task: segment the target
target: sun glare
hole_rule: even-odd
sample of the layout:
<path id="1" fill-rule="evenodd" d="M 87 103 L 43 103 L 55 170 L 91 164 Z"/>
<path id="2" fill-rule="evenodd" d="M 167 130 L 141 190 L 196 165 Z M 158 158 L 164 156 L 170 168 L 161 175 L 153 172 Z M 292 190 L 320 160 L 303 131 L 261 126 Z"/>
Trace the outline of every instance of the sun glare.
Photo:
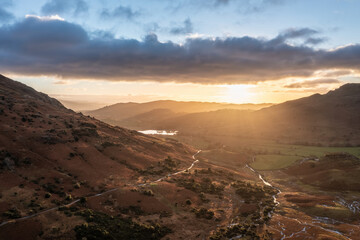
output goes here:
<path id="1" fill-rule="evenodd" d="M 254 101 L 254 98 L 255 94 L 250 90 L 255 86 L 251 85 L 247 85 L 241 84 L 243 85 L 224 85 L 225 90 L 224 95 L 222 101 L 226 102 L 235 103 L 246 103 Z"/>

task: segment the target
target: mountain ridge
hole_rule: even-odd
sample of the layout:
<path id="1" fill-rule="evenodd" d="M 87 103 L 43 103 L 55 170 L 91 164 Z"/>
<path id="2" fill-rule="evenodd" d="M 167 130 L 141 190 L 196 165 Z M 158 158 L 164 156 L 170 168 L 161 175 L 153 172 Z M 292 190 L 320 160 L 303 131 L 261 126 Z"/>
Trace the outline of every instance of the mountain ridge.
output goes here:
<path id="1" fill-rule="evenodd" d="M 342 144 L 347 145 L 360 145 L 360 139 L 359 134 L 360 130 L 358 122 L 360 122 L 360 84 L 353 84 L 346 84 L 325 94 L 315 94 L 308 97 L 297 99 L 251 111 L 247 111 L 236 109 L 215 109 L 207 111 L 201 109 L 197 112 L 193 112 L 177 116 L 170 113 L 168 117 L 159 117 L 156 122 L 156 114 L 151 115 L 151 110 L 147 109 L 147 113 L 152 121 L 147 122 L 139 114 L 123 120 L 115 121 L 111 118 L 102 119 L 114 125 L 120 125 L 139 130 L 153 129 L 166 130 L 175 130 L 182 134 L 188 135 L 195 134 L 203 134 L 226 135 L 255 138 L 264 138 L 281 142 L 294 143 L 332 145 Z"/>
<path id="2" fill-rule="evenodd" d="M 158 100 L 160 101 L 155 101 L 143 103 L 119 103 L 108 106 L 95 110 L 91 111 L 87 111 L 86 114 L 93 116 L 102 120 L 110 120 L 118 122 L 128 118 L 134 117 L 141 114 L 157 109 L 168 109 L 176 113 L 192 113 L 202 111 L 211 111 L 221 109 L 232 108 L 246 110 L 252 110 L 260 108 L 271 105 L 272 104 L 233 104 L 227 103 L 207 102 L 203 102 L 189 101 L 191 102 L 168 100 Z"/>

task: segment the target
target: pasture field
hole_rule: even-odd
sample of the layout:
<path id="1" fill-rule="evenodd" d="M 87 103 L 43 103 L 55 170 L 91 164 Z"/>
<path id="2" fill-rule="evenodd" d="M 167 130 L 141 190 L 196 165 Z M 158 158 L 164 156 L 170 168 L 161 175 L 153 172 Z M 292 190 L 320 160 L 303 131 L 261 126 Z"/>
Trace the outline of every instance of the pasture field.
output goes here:
<path id="1" fill-rule="evenodd" d="M 251 162 L 251 156 L 255 156 L 255 161 L 249 164 L 256 170 L 275 170 L 284 168 L 289 166 L 298 160 L 308 157 L 319 158 L 329 153 L 344 152 L 348 153 L 360 158 L 360 147 L 331 147 L 309 146 L 277 143 L 272 141 L 250 139 L 246 139 L 238 137 L 226 136 L 191 136 L 179 135 L 170 137 L 193 146 L 198 149 L 203 149 L 203 155 L 217 164 L 226 165 L 232 164 L 235 168 L 237 162 L 244 163 L 244 159 L 239 156 L 245 153 L 249 157 L 248 162 Z M 207 151 L 208 150 L 222 149 L 222 148 L 227 150 Z"/>
<path id="2" fill-rule="evenodd" d="M 273 141 L 243 138 L 239 137 L 227 136 L 179 136 L 181 135 L 173 137 L 181 141 L 187 143 L 195 147 L 203 149 L 210 149 L 214 146 L 225 146 L 230 147 L 233 151 L 237 152 L 248 151 L 252 151 L 257 152 L 257 154 L 265 155 L 269 154 L 282 155 L 289 155 L 306 157 L 311 156 L 320 157 L 327 153 L 344 152 L 348 153 L 360 158 L 360 147 L 333 147 L 311 146 L 277 143 Z"/>
<path id="3" fill-rule="evenodd" d="M 341 221 L 347 221 L 353 217 L 354 217 L 353 213 L 347 208 L 341 205 L 337 204 L 335 205 L 337 206 L 330 206 L 318 205 L 311 207 L 307 207 L 299 208 L 303 211 L 311 216 L 321 217 L 325 217 L 336 220 Z"/>
<path id="4" fill-rule="evenodd" d="M 290 155 L 306 157 L 309 156 L 313 156 L 320 157 L 328 153 L 345 152 L 353 155 L 360 158 L 360 147 L 326 147 L 310 146 L 296 145 L 292 145 L 272 143 L 268 143 L 264 142 L 265 143 L 256 143 L 250 144 L 247 146 L 256 151 L 260 151 L 272 153 L 277 153 L 281 155 Z"/>
<path id="5" fill-rule="evenodd" d="M 295 162 L 301 159 L 302 158 L 298 156 L 286 155 L 257 155 L 254 162 L 250 163 L 251 167 L 257 170 L 274 170 L 284 168 L 289 166 Z"/>

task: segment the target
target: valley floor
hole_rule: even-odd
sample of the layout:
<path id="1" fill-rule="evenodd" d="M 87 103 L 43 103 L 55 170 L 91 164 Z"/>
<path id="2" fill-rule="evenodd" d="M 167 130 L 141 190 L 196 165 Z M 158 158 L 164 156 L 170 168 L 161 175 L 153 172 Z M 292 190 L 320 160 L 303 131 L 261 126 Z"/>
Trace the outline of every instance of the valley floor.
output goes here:
<path id="1" fill-rule="evenodd" d="M 332 154 L 324 158 L 321 154 L 317 155 L 301 156 L 298 151 L 306 152 L 300 147 L 290 146 L 287 150 L 282 146 L 284 153 L 279 153 L 277 149 L 272 150 L 237 148 L 223 144 L 214 144 L 199 140 L 200 145 L 206 148 L 192 155 L 192 160 L 187 161 L 188 165 L 180 164 L 170 158 L 158 162 L 157 166 L 151 166 L 135 170 L 138 174 L 127 181 L 114 181 L 115 176 L 110 177 L 100 192 L 87 193 L 85 198 L 71 199 L 63 205 L 38 210 L 34 203 L 35 213 L 26 215 L 15 211 L 3 211 L 0 229 L 0 239 L 80 239 L 98 234 L 101 239 L 114 239 L 139 230 L 138 240 L 151 228 L 151 239 L 256 239 L 360 239 L 360 195 L 357 189 L 341 189 L 347 181 L 352 181 L 357 179 L 344 177 L 348 174 L 357 174 L 360 168 L 357 158 L 350 155 Z M 324 183 L 342 178 L 339 187 L 331 189 Z M 328 180 L 321 175 L 314 178 L 313 170 L 317 172 L 325 172 Z M 112 227 L 116 225 L 123 224 L 120 232 Z M 347 163 L 342 166 L 338 166 L 338 160 Z M 131 219 L 131 224 L 126 226 L 126 219 Z M 22 190 L 17 188 L 17 194 L 22 194 Z M 7 199 L 12 197 L 6 193 Z"/>

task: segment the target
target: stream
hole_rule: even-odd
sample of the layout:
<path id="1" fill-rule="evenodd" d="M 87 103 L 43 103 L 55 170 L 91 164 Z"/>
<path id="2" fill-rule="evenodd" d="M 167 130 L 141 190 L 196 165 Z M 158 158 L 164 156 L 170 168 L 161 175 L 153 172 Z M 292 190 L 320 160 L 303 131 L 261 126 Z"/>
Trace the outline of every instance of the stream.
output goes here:
<path id="1" fill-rule="evenodd" d="M 275 187 L 263 178 L 262 175 L 255 170 L 247 164 L 246 165 L 245 167 L 249 168 L 251 171 L 258 175 L 259 179 L 267 186 L 271 187 L 277 190 L 277 193 L 272 196 L 273 198 L 273 200 L 277 207 L 280 203 L 279 201 L 278 203 L 276 196 L 277 198 L 277 195 L 281 193 L 281 190 L 280 189 Z M 253 161 L 255 158 L 256 157 L 253 157 Z"/>
<path id="2" fill-rule="evenodd" d="M 311 223 L 302 222 L 295 218 L 291 218 L 287 217 L 287 218 L 292 219 L 296 221 L 303 226 L 305 227 L 300 231 L 292 233 L 288 236 L 287 237 L 283 231 L 287 230 L 285 228 L 280 226 L 280 222 L 278 223 L 282 230 L 274 229 L 276 228 L 270 227 L 279 232 L 280 232 L 281 236 L 281 240 L 288 239 L 290 239 L 295 236 L 299 234 L 304 232 L 306 233 L 307 228 L 312 227 L 320 228 L 321 229 L 325 231 L 337 234 L 347 239 L 351 239 L 342 234 L 341 232 L 323 227 L 315 224 L 313 223 L 317 223 L 317 221 L 321 222 L 323 221 L 320 221 L 325 219 L 318 218 L 317 217 L 315 222 Z M 245 167 L 249 168 L 251 171 L 258 175 L 259 178 L 264 184 L 277 190 L 278 192 L 277 194 L 273 195 L 274 203 L 275 203 L 277 207 L 280 203 L 277 199 L 277 195 L 281 193 L 280 189 L 275 187 L 270 183 L 263 178 L 263 176 L 247 164 L 246 165 Z M 341 199 L 340 201 L 342 205 L 346 206 L 354 212 L 358 211 L 359 209 L 359 202 L 355 201 L 348 205 L 345 201 Z M 253 157 L 253 162 L 255 159 L 255 157 Z"/>

